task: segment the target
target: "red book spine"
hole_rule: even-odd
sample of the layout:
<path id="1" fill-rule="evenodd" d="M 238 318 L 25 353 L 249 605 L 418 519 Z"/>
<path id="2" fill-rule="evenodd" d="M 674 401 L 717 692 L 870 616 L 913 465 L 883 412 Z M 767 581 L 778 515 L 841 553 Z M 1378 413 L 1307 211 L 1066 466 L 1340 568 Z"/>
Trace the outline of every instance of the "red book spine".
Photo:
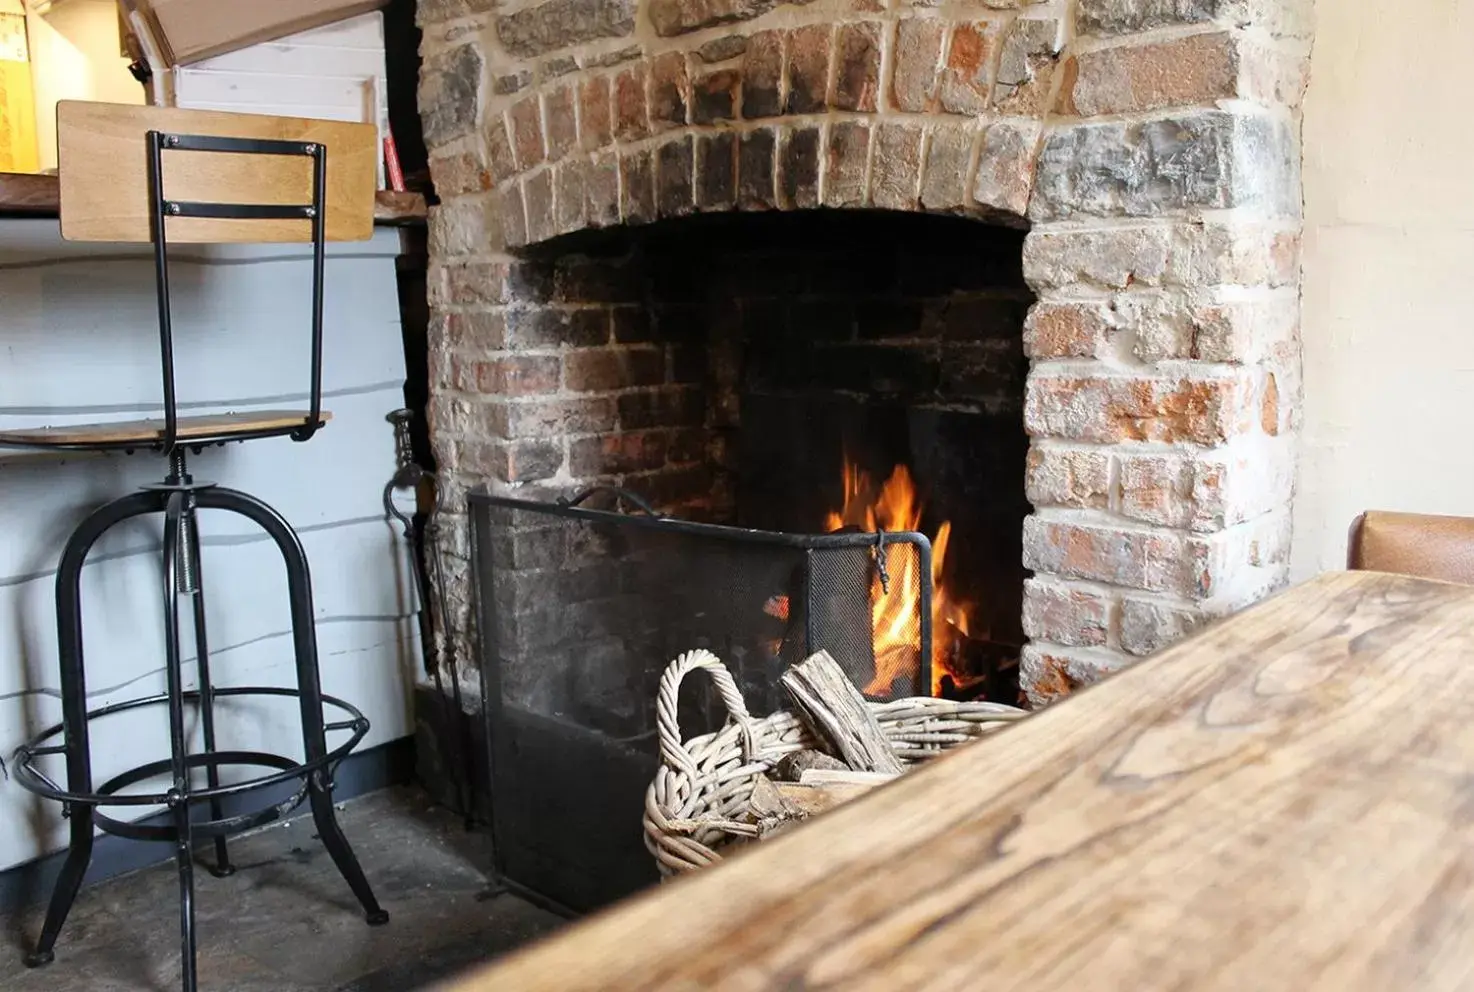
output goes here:
<path id="1" fill-rule="evenodd" d="M 406 188 L 402 169 L 392 135 L 386 135 L 383 140 L 383 144 L 386 172 L 390 190 L 397 192 L 405 192 Z"/>

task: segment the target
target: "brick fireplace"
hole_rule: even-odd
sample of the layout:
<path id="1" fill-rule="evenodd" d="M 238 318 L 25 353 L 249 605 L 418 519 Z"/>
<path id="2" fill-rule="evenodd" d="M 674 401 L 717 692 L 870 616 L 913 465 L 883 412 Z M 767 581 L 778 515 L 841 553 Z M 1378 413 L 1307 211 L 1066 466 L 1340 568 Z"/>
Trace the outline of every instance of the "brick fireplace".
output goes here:
<path id="1" fill-rule="evenodd" d="M 725 519 L 753 483 L 753 436 L 813 437 L 815 397 L 857 399 L 866 410 L 909 410 L 909 449 L 876 458 L 921 458 L 920 424 L 976 455 L 996 485 L 957 511 L 987 519 L 988 560 L 975 568 L 995 590 L 990 628 L 1021 643 L 1021 689 L 1041 705 L 1266 594 L 1285 582 L 1300 384 L 1298 331 L 1299 101 L 1305 80 L 1309 4 L 1300 0 L 986 0 L 940 4 L 853 0 L 782 4 L 766 0 L 419 0 L 424 33 L 421 108 L 439 204 L 431 213 L 431 434 L 453 509 L 474 489 L 556 496 L 599 481 L 625 484 L 685 517 Z M 464 659 L 472 633 L 467 523 L 461 512 L 447 526 L 445 597 Z"/>

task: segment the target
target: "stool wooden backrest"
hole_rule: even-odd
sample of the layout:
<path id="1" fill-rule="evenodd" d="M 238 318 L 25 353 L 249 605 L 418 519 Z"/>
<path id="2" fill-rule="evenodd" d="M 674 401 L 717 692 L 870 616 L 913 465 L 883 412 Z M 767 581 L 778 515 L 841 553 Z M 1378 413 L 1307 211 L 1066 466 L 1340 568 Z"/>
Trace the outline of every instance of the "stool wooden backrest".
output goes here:
<path id="1" fill-rule="evenodd" d="M 294 118 L 62 100 L 57 109 L 61 231 L 66 241 L 151 242 L 151 214 L 147 135 L 149 131 L 219 137 L 317 142 L 327 147 L 326 241 L 366 240 L 372 236 L 374 195 L 377 184 L 378 134 L 374 125 Z M 304 204 L 312 202 L 313 164 L 308 157 L 175 150 L 163 155 L 163 185 L 169 200 L 269 204 Z M 312 223 L 299 219 L 246 220 L 199 217 L 169 218 L 166 233 L 170 243 L 311 242 Z"/>

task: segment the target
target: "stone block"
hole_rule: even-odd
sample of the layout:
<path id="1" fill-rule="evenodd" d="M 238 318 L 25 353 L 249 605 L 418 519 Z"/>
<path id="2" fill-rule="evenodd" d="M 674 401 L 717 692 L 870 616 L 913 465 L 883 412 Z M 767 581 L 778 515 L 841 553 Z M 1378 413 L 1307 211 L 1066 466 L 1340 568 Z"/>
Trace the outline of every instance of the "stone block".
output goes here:
<path id="1" fill-rule="evenodd" d="M 654 171 L 651 153 L 647 150 L 640 150 L 621 156 L 619 161 L 620 183 L 620 214 L 623 220 L 629 223 L 643 223 L 655 220 Z"/>
<path id="2" fill-rule="evenodd" d="M 776 205 L 775 178 L 776 174 L 775 163 L 776 139 L 775 132 L 768 127 L 742 133 L 739 141 L 738 160 L 738 206 L 744 209 L 767 209 Z"/>
<path id="3" fill-rule="evenodd" d="M 977 133 L 965 127 L 943 125 L 934 129 L 929 136 L 921 190 L 921 205 L 930 210 L 944 210 L 963 206 L 967 202 L 968 184 L 972 147 Z"/>
<path id="4" fill-rule="evenodd" d="M 895 123 L 882 123 L 875 130 L 875 146 L 872 163 L 871 202 L 875 207 L 898 210 L 915 210 L 917 205 L 921 147 L 923 133 L 920 126 Z"/>
<path id="5" fill-rule="evenodd" d="M 498 38 L 509 54 L 523 58 L 533 57 L 598 39 L 624 37 L 634 33 L 636 0 L 548 0 L 543 3 L 498 18 L 496 24 Z"/>
<path id="6" fill-rule="evenodd" d="M 620 347 L 579 350 L 567 353 L 565 360 L 565 387 L 572 392 L 603 392 L 663 384 L 665 380 L 666 365 L 664 352 L 658 348 Z"/>
<path id="7" fill-rule="evenodd" d="M 1060 44 L 1061 25 L 1057 19 L 1037 19 L 1021 18 L 1014 21 L 1004 33 L 1001 44 L 993 102 L 1001 112 L 1026 116 L 1043 117 L 1052 91 Z"/>
<path id="8" fill-rule="evenodd" d="M 725 69 L 705 74 L 692 82 L 692 106 L 691 115 L 693 124 L 704 125 L 736 119 L 741 93 L 741 73 L 736 69 Z"/>
<path id="9" fill-rule="evenodd" d="M 819 199 L 820 155 L 821 132 L 818 126 L 788 130 L 784 135 L 779 154 L 780 169 L 778 183 L 781 196 L 780 207 L 787 209 L 816 207 Z"/>
<path id="10" fill-rule="evenodd" d="M 776 116 L 783 110 L 780 91 L 783 72 L 783 33 L 778 31 L 764 31 L 752 36 L 745 51 L 742 66 L 743 83 L 742 116 L 750 120 Z"/>
<path id="11" fill-rule="evenodd" d="M 946 25 L 944 21 L 936 18 L 911 18 L 900 21 L 896 29 L 892 77 L 892 99 L 897 109 L 912 113 L 935 111 L 937 106 L 938 90 L 938 73 L 942 42 Z"/>
<path id="12" fill-rule="evenodd" d="M 941 73 L 939 95 L 941 108 L 948 113 L 975 115 L 985 112 L 990 104 L 993 57 L 998 38 L 998 27 L 994 22 L 958 23 L 953 28 Z"/>
<path id="13" fill-rule="evenodd" d="M 550 169 L 544 169 L 524 177 L 521 183 L 527 220 L 527 235 L 529 242 L 544 241 L 558 233 L 554 212 L 553 174 Z"/>
<path id="14" fill-rule="evenodd" d="M 832 29 L 829 25 L 815 25 L 791 31 L 787 38 L 787 76 L 788 94 L 783 111 L 788 114 L 811 114 L 825 110 Z"/>
<path id="15" fill-rule="evenodd" d="M 836 109 L 852 111 L 872 112 L 876 109 L 881 63 L 880 25 L 876 22 L 842 23 L 837 30 L 835 42 L 835 73 L 834 92 L 830 105 Z"/>
<path id="16" fill-rule="evenodd" d="M 1030 579 L 1025 582 L 1022 620 L 1024 633 L 1033 640 L 1074 647 L 1100 647 L 1106 645 L 1115 608 L 1114 598 L 1096 589 L 1042 579 Z"/>
<path id="17" fill-rule="evenodd" d="M 613 137 L 611 110 L 611 89 L 609 76 L 604 75 L 584 77 L 578 84 L 579 118 L 579 144 L 585 151 L 595 151 L 609 144 Z"/>
<path id="18" fill-rule="evenodd" d="M 494 77 L 491 83 L 493 95 L 504 96 L 512 95 L 521 91 L 532 85 L 534 77 L 530 70 L 520 69 L 513 72 L 502 74 Z"/>
<path id="19" fill-rule="evenodd" d="M 1213 22 L 1243 27 L 1257 27 L 1272 35 L 1303 36 L 1309 33 L 1313 20 L 1311 0 L 1080 0 L 1076 14 L 1079 32 L 1089 34 L 1118 35 L 1165 27 Z"/>
<path id="20" fill-rule="evenodd" d="M 419 0 L 416 9 L 416 23 L 422 27 L 444 21 L 492 10 L 500 5 L 501 0 Z"/>
<path id="21" fill-rule="evenodd" d="M 517 167 L 520 171 L 527 171 L 544 161 L 546 155 L 539 102 L 537 95 L 529 95 L 511 106 L 506 114 Z"/>
<path id="22" fill-rule="evenodd" d="M 1116 122 L 1056 128 L 1047 136 L 1039 160 L 1036 192 L 1029 211 L 1032 218 L 1043 221 L 1076 217 L 1162 216 L 1199 210 L 1253 207 L 1284 217 L 1299 215 L 1299 148 L 1294 131 L 1287 122 L 1274 118 L 1209 110 L 1143 122 Z"/>
<path id="23" fill-rule="evenodd" d="M 561 365 L 556 355 L 521 355 L 490 359 L 475 363 L 477 389 L 481 394 L 505 397 L 540 395 L 556 392 L 559 388 Z"/>
<path id="24" fill-rule="evenodd" d="M 478 47 L 472 44 L 464 44 L 428 57 L 422 66 L 418 95 L 424 139 L 430 150 L 472 132 L 479 117 L 479 89 L 484 63 Z"/>
<path id="25" fill-rule="evenodd" d="M 574 89 L 570 86 L 560 86 L 543 94 L 543 110 L 548 161 L 558 161 L 571 151 L 577 144 L 577 129 L 574 105 Z"/>
<path id="26" fill-rule="evenodd" d="M 687 122 L 687 109 L 690 103 L 689 84 L 685 54 L 678 52 L 668 52 L 652 60 L 649 69 L 649 98 L 648 113 L 651 131 L 656 133 L 676 127 L 684 127 Z"/>
<path id="27" fill-rule="evenodd" d="M 1036 179 L 1035 151 L 1041 130 L 1038 124 L 1001 121 L 990 125 L 983 134 L 978 166 L 973 186 L 973 199 L 978 207 L 1021 217 L 1028 213 Z"/>
<path id="28" fill-rule="evenodd" d="M 659 146 L 656 152 L 656 205 L 659 216 L 664 217 L 678 216 L 690 213 L 693 208 L 693 181 L 694 159 L 692 138 L 688 135 Z"/>
<path id="29" fill-rule="evenodd" d="M 1109 506 L 1112 489 L 1111 474 L 1111 457 L 1106 451 L 1094 448 L 1065 447 L 1047 442 L 1035 442 L 1030 448 L 1027 458 L 1025 476 L 1026 496 L 1034 507 L 1061 507 L 1081 509 L 1104 509 Z"/>
<path id="30" fill-rule="evenodd" d="M 698 138 L 696 146 L 696 205 L 704 210 L 717 210 L 734 208 L 736 200 L 737 161 L 737 142 L 734 134 L 730 130 L 710 135 L 703 135 Z"/>
<path id="31" fill-rule="evenodd" d="M 778 0 L 650 0 L 648 7 L 651 23 L 659 36 L 668 37 L 722 24 L 746 21 L 762 15 L 778 5 Z"/>
<path id="32" fill-rule="evenodd" d="M 1142 45 L 1126 45 L 1084 52 L 1077 58 L 1074 82 L 1062 96 L 1067 99 L 1066 112 L 1087 116 L 1125 113 L 1212 103 L 1238 96 L 1240 53 L 1233 34 L 1221 30 Z"/>
<path id="33" fill-rule="evenodd" d="M 613 127 L 614 137 L 621 142 L 635 142 L 648 135 L 649 127 L 646 105 L 646 68 L 643 63 L 624 68 L 613 79 Z"/>
<path id="34" fill-rule="evenodd" d="M 1189 372 L 1175 375 L 1131 376 L 1115 374 L 1082 375 L 1077 372 L 1044 372 L 1036 368 L 1026 389 L 1025 426 L 1033 437 L 1108 444 L 1129 441 L 1217 445 L 1257 427 L 1262 401 L 1254 373 L 1247 372 L 1223 373 Z"/>
<path id="35" fill-rule="evenodd" d="M 697 50 L 697 54 L 700 59 L 708 64 L 724 62 L 735 58 L 745 53 L 748 47 L 749 40 L 746 36 L 734 34 L 711 40 L 701 45 Z"/>
<path id="36" fill-rule="evenodd" d="M 1024 326 L 1024 348 L 1031 359 L 1039 360 L 1105 357 L 1107 344 L 1116 328 L 1115 310 L 1107 303 L 1062 303 L 1040 302 L 1031 309 Z"/>
<path id="37" fill-rule="evenodd" d="M 833 207 L 860 206 L 866 201 L 865 185 L 871 129 L 868 124 L 852 121 L 835 121 L 829 127 L 822 197 L 825 206 Z"/>

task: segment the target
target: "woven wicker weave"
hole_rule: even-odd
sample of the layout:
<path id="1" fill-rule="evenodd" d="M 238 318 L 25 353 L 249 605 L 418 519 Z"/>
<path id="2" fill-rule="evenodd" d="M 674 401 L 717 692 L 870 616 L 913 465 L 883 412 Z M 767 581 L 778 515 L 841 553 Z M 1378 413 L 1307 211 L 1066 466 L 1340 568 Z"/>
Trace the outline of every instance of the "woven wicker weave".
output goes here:
<path id="1" fill-rule="evenodd" d="M 764 718 L 751 718 L 733 678 L 719 659 L 707 650 L 685 652 L 670 665 L 662 676 L 657 699 L 657 718 L 662 764 L 647 792 L 643 820 L 645 844 L 656 859 L 662 879 L 721 861 L 722 850 L 757 836 L 756 824 L 749 810 L 749 798 L 758 775 L 766 773 L 786 754 L 819 745 L 793 713 L 782 710 Z M 909 766 L 991 732 L 1028 713 L 1014 707 L 990 702 L 957 702 L 933 698 L 910 698 L 870 705 L 901 761 Z M 699 669 L 711 676 L 730 714 L 722 730 L 682 743 L 677 719 L 677 696 L 684 677 Z"/>

